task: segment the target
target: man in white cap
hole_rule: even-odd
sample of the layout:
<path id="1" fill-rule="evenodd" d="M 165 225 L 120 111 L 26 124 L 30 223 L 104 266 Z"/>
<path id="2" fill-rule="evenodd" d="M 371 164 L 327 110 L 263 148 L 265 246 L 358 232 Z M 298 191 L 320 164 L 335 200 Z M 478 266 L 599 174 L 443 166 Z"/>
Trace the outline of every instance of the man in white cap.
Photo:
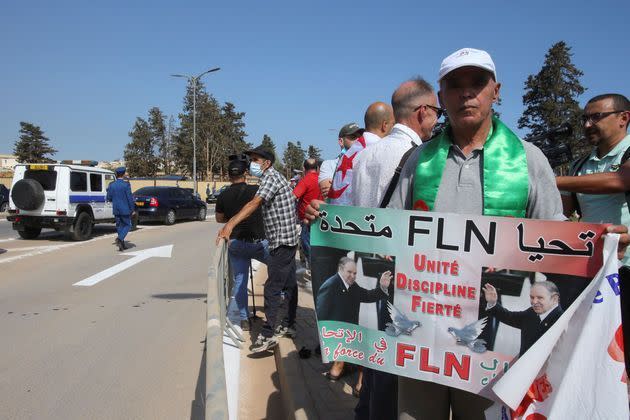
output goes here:
<path id="1" fill-rule="evenodd" d="M 439 73 L 439 99 L 449 116 L 449 124 L 441 134 L 412 153 L 404 166 L 388 207 L 394 208 L 481 215 L 563 220 L 561 197 L 555 185 L 554 174 L 546 158 L 538 148 L 521 140 L 504 124 L 492 114 L 492 104 L 499 99 L 500 84 L 497 80 L 495 66 L 488 52 L 465 47 L 444 58 Z M 399 418 L 447 420 L 452 413 L 452 419 L 485 419 L 484 412 L 493 402 L 474 394 L 435 383 L 399 377 Z M 609 232 L 627 233 L 627 227 L 616 226 L 609 228 Z M 627 244 L 627 235 L 622 235 L 623 249 Z"/>

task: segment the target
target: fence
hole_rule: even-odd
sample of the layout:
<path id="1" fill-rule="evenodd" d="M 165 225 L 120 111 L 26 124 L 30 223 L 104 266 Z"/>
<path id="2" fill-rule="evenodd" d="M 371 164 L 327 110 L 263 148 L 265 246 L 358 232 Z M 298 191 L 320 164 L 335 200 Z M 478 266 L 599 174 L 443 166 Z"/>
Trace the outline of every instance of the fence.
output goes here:
<path id="1" fill-rule="evenodd" d="M 206 382 L 205 411 L 206 419 L 228 419 L 229 417 L 223 347 L 225 339 L 229 339 L 229 344 L 240 349 L 245 340 L 239 330 L 227 319 L 227 307 L 229 291 L 233 285 L 231 268 L 229 264 L 227 242 L 221 239 L 216 251 L 213 263 L 209 270 L 208 281 L 207 304 L 206 361 Z"/>

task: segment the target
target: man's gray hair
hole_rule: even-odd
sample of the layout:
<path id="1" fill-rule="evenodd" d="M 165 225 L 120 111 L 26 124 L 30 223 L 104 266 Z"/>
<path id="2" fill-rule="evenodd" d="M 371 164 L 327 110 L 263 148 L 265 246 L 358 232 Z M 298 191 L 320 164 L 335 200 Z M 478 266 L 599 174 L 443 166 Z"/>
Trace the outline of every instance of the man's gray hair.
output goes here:
<path id="1" fill-rule="evenodd" d="M 355 263 L 354 259 L 344 256 L 339 261 L 338 265 L 338 269 L 341 270 L 346 264 L 350 262 Z"/>
<path id="2" fill-rule="evenodd" d="M 558 286 L 557 288 L 556 284 L 550 281 L 539 281 L 541 282 L 536 282 L 531 286 L 541 286 L 547 289 L 551 296 L 560 296 Z"/>
<path id="3" fill-rule="evenodd" d="M 416 77 L 404 83 L 393 93 L 391 101 L 395 119 L 398 122 L 407 119 L 413 112 L 414 108 L 421 104 L 419 100 L 424 96 L 435 93 L 433 87 L 425 80 L 421 77 Z"/>

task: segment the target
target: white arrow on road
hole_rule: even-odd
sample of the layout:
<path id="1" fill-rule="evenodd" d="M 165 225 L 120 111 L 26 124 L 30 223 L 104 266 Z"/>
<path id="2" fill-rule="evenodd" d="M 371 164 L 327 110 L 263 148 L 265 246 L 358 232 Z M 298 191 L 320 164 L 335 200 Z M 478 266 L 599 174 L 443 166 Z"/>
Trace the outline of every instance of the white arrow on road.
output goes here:
<path id="1" fill-rule="evenodd" d="M 88 278 L 87 278 L 72 285 L 76 286 L 92 286 L 124 270 L 149 258 L 154 257 L 170 258 L 171 256 L 173 245 L 167 245 L 129 253 L 121 254 L 127 256 L 133 256 L 133 258 L 102 271 Z"/>

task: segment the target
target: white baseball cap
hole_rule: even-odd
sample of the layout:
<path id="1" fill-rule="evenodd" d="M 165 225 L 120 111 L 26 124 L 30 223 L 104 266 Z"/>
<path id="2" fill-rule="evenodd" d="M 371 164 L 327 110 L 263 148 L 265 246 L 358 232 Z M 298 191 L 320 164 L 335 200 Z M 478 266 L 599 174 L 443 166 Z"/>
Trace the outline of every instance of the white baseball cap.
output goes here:
<path id="1" fill-rule="evenodd" d="M 451 54 L 442 61 L 440 68 L 438 81 L 440 81 L 449 73 L 459 68 L 469 66 L 477 67 L 486 70 L 493 74 L 495 80 L 497 80 L 496 74 L 495 65 L 491 57 L 486 51 L 470 48 L 463 48 Z"/>

